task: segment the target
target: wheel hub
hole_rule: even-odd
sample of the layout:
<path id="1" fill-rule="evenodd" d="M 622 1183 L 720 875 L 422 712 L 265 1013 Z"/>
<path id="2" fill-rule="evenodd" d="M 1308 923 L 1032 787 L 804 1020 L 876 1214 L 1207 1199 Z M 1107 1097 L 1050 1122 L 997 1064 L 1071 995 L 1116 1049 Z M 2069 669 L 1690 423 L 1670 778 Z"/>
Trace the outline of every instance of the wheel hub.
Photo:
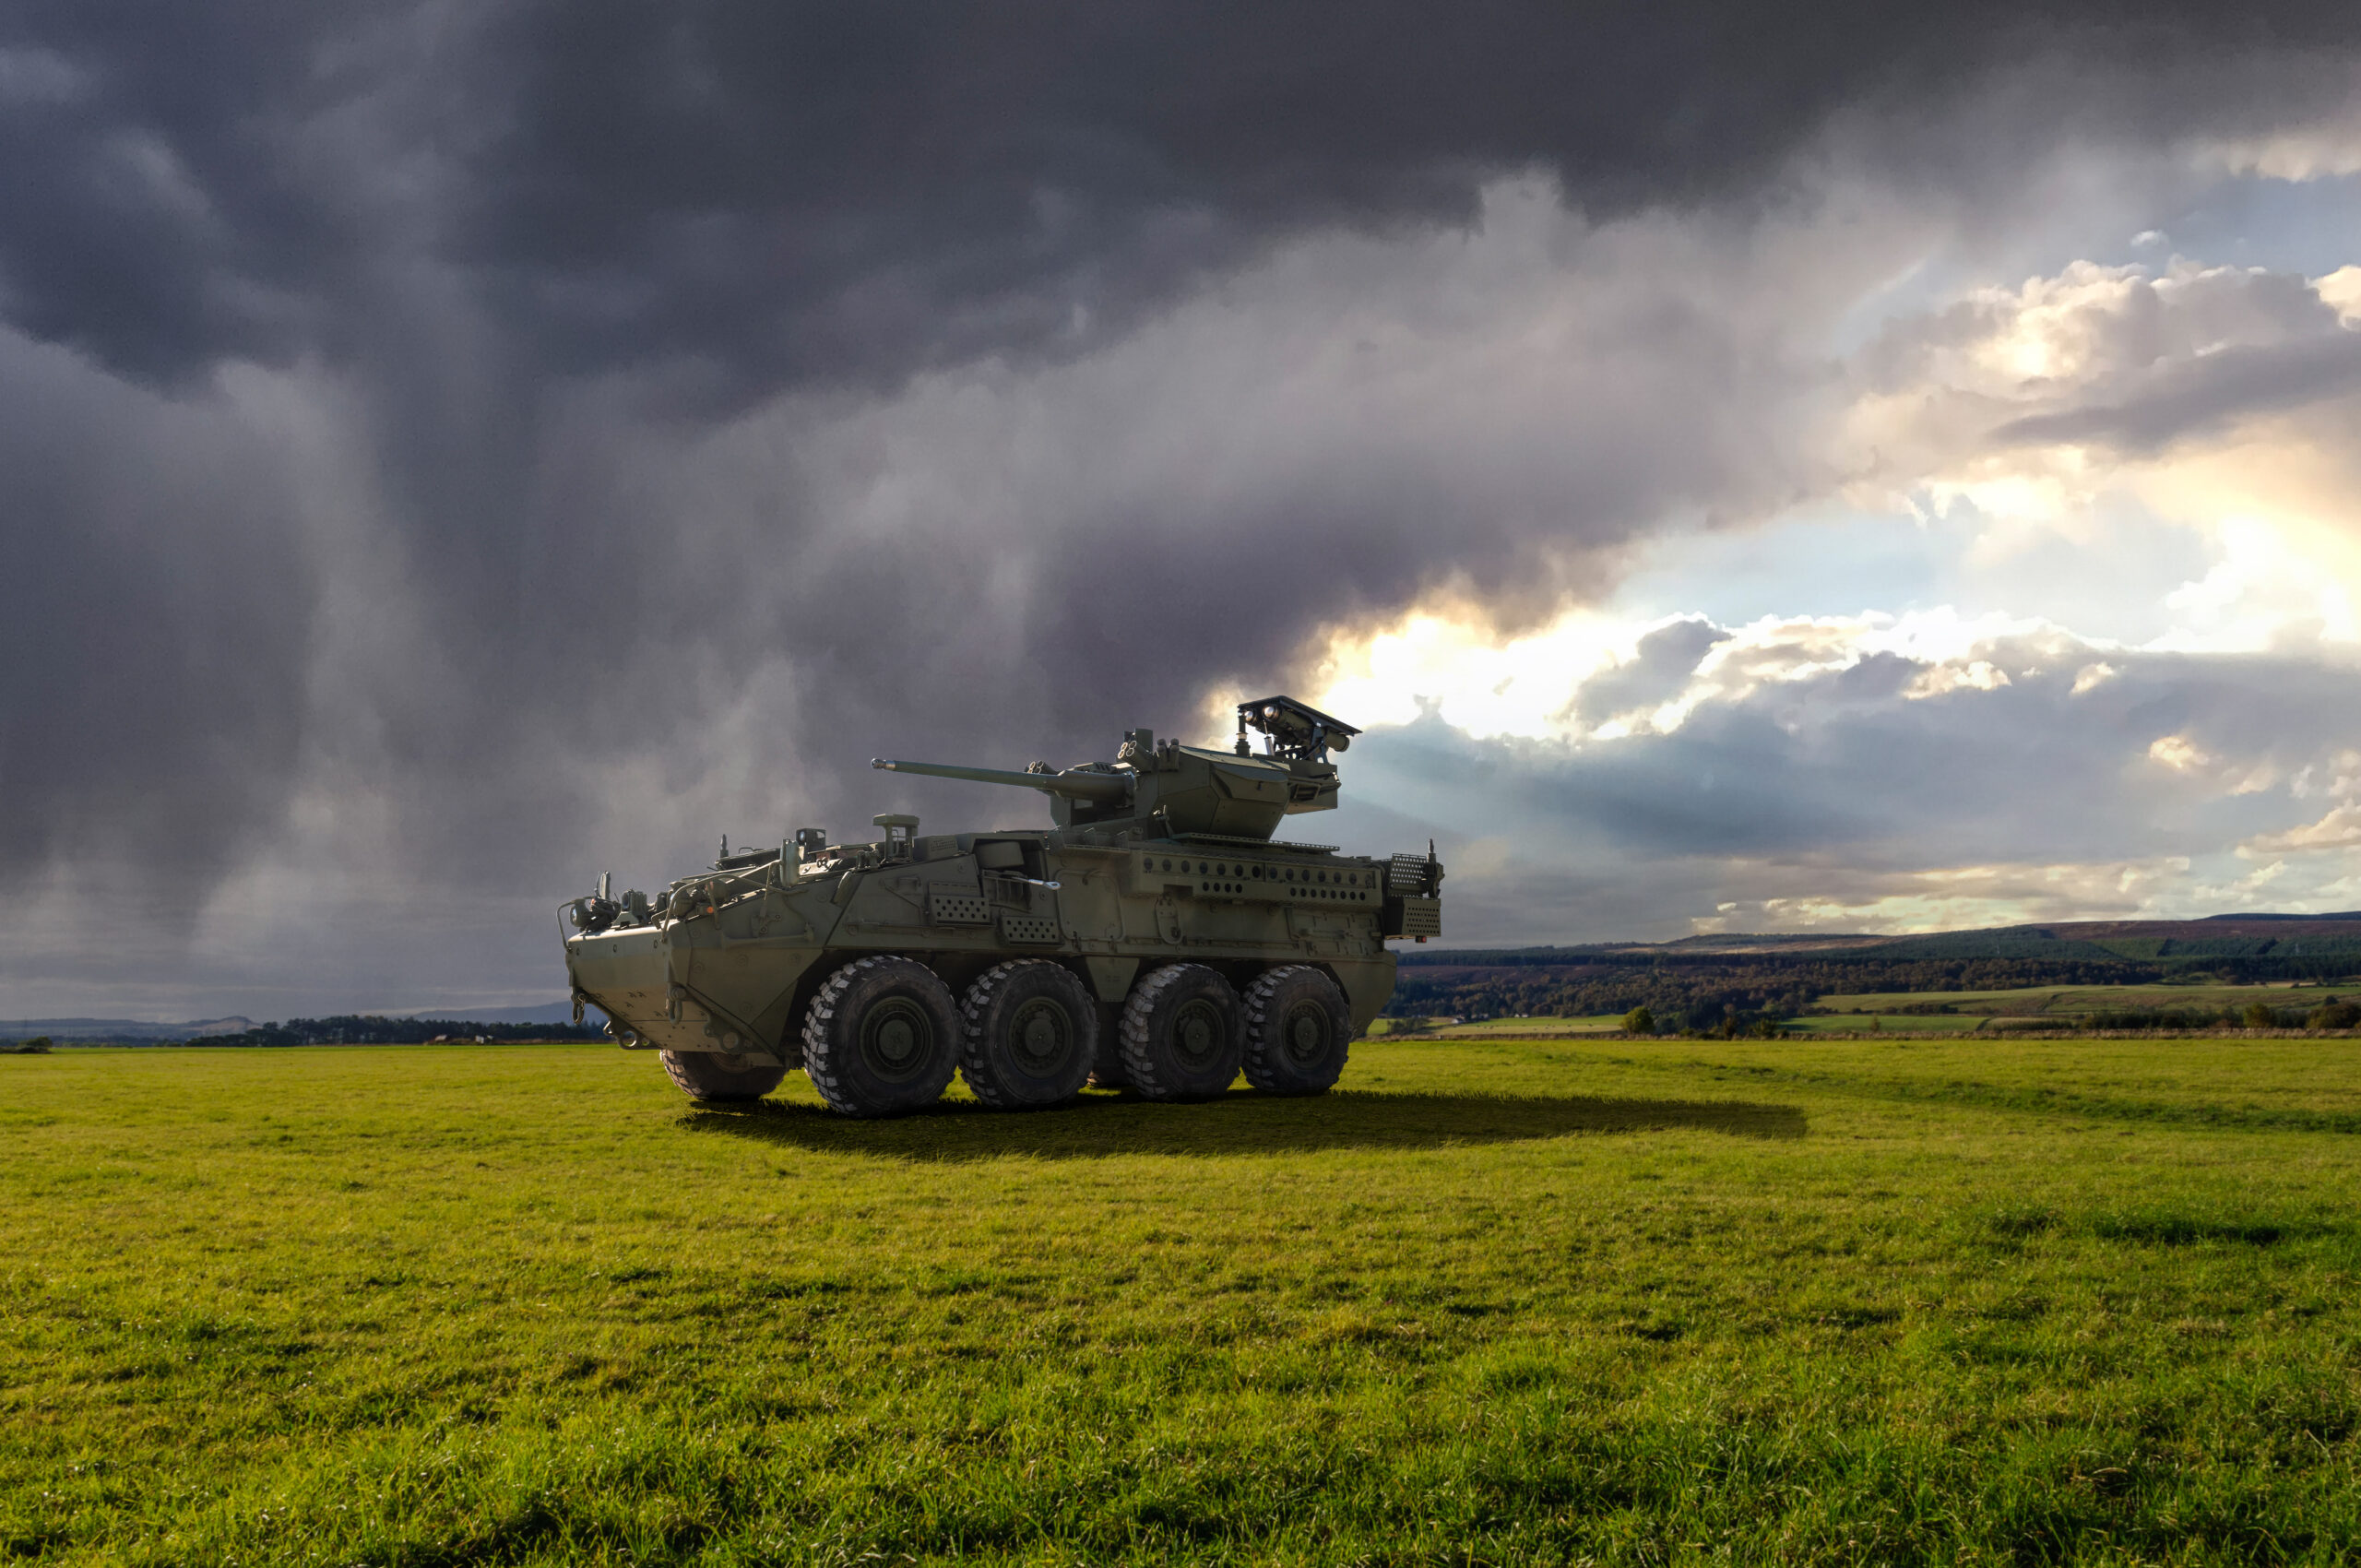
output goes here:
<path id="1" fill-rule="evenodd" d="M 1172 1034 L 1175 1055 L 1184 1066 L 1192 1070 L 1211 1066 L 1219 1057 L 1225 1033 L 1221 1017 L 1212 1004 L 1201 1000 L 1186 1003 L 1175 1018 Z"/>
<path id="2" fill-rule="evenodd" d="M 1030 1074 L 1045 1075 L 1064 1064 L 1071 1053 L 1074 1029 L 1063 1007 L 1044 996 L 1024 1004 L 1011 1023 L 1010 1043 L 1018 1065 Z"/>
<path id="3" fill-rule="evenodd" d="M 933 1028 L 923 1011 L 913 1003 L 900 998 L 889 998 L 871 1009 L 861 1029 L 860 1052 L 865 1064 L 878 1076 L 891 1082 L 908 1081 L 921 1075 L 928 1064 L 933 1045 Z"/>
<path id="4" fill-rule="evenodd" d="M 1308 1065 L 1318 1062 L 1326 1055 L 1329 1040 L 1329 1023 L 1324 1012 L 1314 1004 L 1303 1004 L 1291 1011 L 1281 1033 L 1283 1046 L 1288 1057 L 1296 1063 Z"/>

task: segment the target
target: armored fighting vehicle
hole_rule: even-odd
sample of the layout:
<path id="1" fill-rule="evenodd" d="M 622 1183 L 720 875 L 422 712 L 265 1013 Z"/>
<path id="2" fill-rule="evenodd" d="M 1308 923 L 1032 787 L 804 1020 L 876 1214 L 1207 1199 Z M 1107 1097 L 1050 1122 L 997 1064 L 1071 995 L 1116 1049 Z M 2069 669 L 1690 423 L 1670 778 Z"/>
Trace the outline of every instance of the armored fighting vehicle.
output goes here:
<path id="1" fill-rule="evenodd" d="M 1021 1110 L 1069 1103 L 1090 1083 L 1175 1101 L 1221 1095 L 1240 1075 L 1270 1094 L 1319 1094 L 1336 1081 L 1353 1039 L 1391 996 L 1396 963 L 1384 940 L 1439 935 L 1442 868 L 1431 849 L 1375 861 L 1273 837 L 1286 816 L 1334 808 L 1340 783 L 1329 754 L 1346 750 L 1356 729 L 1283 695 L 1240 705 L 1234 749 L 1197 748 L 1128 731 L 1115 759 L 1056 770 L 1038 761 L 1019 771 L 874 759 L 875 768 L 1036 790 L 1050 795 L 1054 827 L 920 835 L 916 816 L 878 814 L 876 840 L 843 845 L 807 826 L 775 847 L 729 853 L 656 897 L 600 890 L 567 905 L 566 958 L 577 1020 L 595 1005 L 623 1049 L 655 1051 L 680 1088 L 703 1100 L 757 1099 L 801 1066 L 833 1110 L 853 1116 L 895 1115 L 932 1102 L 958 1072 L 986 1106 Z"/>

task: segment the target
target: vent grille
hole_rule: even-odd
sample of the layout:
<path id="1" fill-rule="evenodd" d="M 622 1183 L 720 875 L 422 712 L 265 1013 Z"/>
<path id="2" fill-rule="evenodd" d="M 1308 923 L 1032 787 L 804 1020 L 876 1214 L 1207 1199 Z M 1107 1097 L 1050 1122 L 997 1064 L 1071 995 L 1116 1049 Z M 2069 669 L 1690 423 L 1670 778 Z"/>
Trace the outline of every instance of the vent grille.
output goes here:
<path id="1" fill-rule="evenodd" d="M 1003 940 L 1011 944 L 1055 944 L 1062 939 L 1058 922 L 1053 919 L 1003 911 L 1000 917 L 1000 928 Z"/>
<path id="2" fill-rule="evenodd" d="M 991 923 L 991 912 L 986 899 L 979 894 L 937 887 L 930 895 L 930 916 L 933 923 L 943 925 L 988 925 Z"/>

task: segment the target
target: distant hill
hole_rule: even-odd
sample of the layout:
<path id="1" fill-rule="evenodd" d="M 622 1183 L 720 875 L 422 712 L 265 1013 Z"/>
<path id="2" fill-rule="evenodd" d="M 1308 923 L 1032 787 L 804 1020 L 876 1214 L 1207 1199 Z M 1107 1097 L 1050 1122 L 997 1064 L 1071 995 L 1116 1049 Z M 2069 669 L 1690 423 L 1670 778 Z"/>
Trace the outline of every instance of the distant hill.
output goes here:
<path id="1" fill-rule="evenodd" d="M 1892 936 L 1805 933 L 1715 933 L 1655 944 L 1627 943 L 1486 949 L 1426 947 L 1400 955 L 1405 967 L 1548 967 L 1624 962 L 1642 959 L 1811 958 L 1824 962 L 1889 962 L 2044 959 L 2103 964 L 2126 962 L 2200 968 L 2227 960 L 2353 958 L 2361 968 L 2361 911 L 2330 914 L 2226 914 L 2193 920 L 2058 922 Z"/>
<path id="2" fill-rule="evenodd" d="M 241 1032 L 255 1027 L 253 1020 L 239 1016 L 208 1020 L 162 1023 L 140 1020 L 77 1017 L 0 1020 L 0 1039 L 25 1039 L 46 1036 L 54 1039 L 133 1040 L 184 1039 L 196 1034 Z"/>
<path id="3" fill-rule="evenodd" d="M 1387 1012 L 1394 1016 L 1571 1016 L 1620 1014 L 1644 1004 L 1658 1020 L 1712 1021 L 1794 1016 L 1829 993 L 1935 992 L 2184 981 L 2361 983 L 2361 912 L 2332 915 L 2235 915 L 2191 921 L 2080 921 L 1893 936 L 1729 932 L 1662 943 L 1494 948 L 1423 947 L 1400 955 L 1402 971 Z"/>
<path id="4" fill-rule="evenodd" d="M 300 1034 L 343 1039 L 428 1038 L 425 1029 L 409 1027 L 413 1021 L 431 1022 L 432 1031 L 462 1036 L 482 1032 L 507 1039 L 547 1033 L 563 1037 L 573 1035 L 571 1003 L 560 1002 L 533 1006 L 490 1009 L 424 1008 L 315 1020 L 291 1020 L 289 1028 Z M 85 1017 L 0 1019 L 0 1041 L 42 1038 L 89 1044 L 136 1044 L 194 1039 L 220 1040 L 249 1037 L 259 1039 L 281 1034 L 279 1026 L 241 1016 L 168 1022 Z M 587 1027 L 601 1026 L 605 1016 L 592 1009 Z M 386 1027 L 369 1028 L 367 1019 Z"/>

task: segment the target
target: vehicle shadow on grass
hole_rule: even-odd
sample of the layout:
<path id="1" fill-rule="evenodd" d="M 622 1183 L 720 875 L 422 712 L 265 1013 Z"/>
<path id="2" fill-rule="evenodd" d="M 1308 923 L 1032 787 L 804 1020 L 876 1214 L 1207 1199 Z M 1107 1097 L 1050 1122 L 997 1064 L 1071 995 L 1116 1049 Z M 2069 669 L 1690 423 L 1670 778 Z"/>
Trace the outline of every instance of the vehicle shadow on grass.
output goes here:
<path id="1" fill-rule="evenodd" d="M 1795 1107 L 1750 1102 L 1342 1092 L 1309 1099 L 1282 1099 L 1237 1090 L 1214 1101 L 1190 1105 L 1155 1104 L 1133 1095 L 1091 1094 L 1066 1108 L 1032 1113 L 998 1111 L 967 1101 L 944 1102 L 907 1117 L 872 1122 L 844 1118 L 814 1106 L 768 1100 L 750 1105 L 701 1106 L 683 1114 L 683 1127 L 817 1151 L 864 1153 L 916 1160 L 955 1162 L 1014 1155 L 1055 1158 L 1088 1158 L 1132 1154 L 1247 1155 L 1346 1149 L 1421 1149 L 1544 1139 L 1576 1134 L 1608 1134 L 1693 1129 L 1762 1139 L 1797 1139 L 1806 1134 L 1806 1117 Z"/>

